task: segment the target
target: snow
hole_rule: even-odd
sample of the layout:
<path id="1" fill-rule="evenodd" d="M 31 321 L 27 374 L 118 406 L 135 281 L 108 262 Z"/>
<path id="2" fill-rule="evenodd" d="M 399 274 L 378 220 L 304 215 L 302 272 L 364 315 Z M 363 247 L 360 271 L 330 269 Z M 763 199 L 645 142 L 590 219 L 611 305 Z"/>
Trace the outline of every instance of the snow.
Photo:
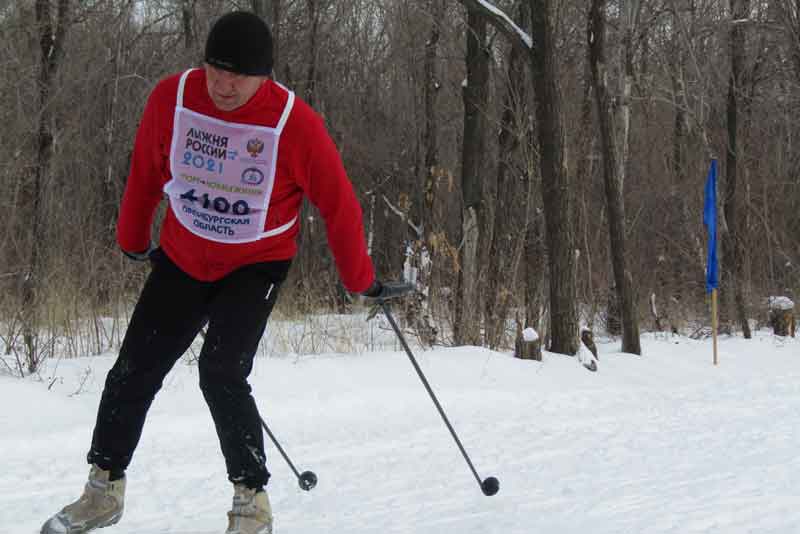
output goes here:
<path id="1" fill-rule="evenodd" d="M 273 477 L 268 488 L 276 520 L 276 534 L 385 533 L 432 534 L 494 534 L 749 533 L 792 534 L 800 532 L 800 339 L 776 338 L 761 330 L 750 340 L 720 337 L 720 366 L 713 367 L 711 341 L 659 335 L 643 335 L 643 357 L 618 353 L 619 343 L 599 339 L 599 372 L 589 373 L 576 359 L 545 352 L 542 362 L 517 360 L 508 354 L 474 347 L 415 349 L 416 356 L 482 479 L 494 475 L 501 481 L 498 495 L 484 497 L 404 353 L 389 343 L 378 347 L 379 353 L 258 356 L 251 381 L 262 414 L 299 471 L 312 470 L 320 477 L 318 487 L 304 493 L 276 450 L 268 441 L 268 460 Z M 0 534 L 36 533 L 45 519 L 81 492 L 88 470 L 84 460 L 105 375 L 115 358 L 111 355 L 51 362 L 38 376 L 21 379 L 0 374 L 0 459 Z M 125 516 L 103 534 L 223 534 L 232 494 L 210 417 L 198 388 L 197 366 L 181 361 L 168 377 L 152 408 L 128 477 Z"/>
<path id="2" fill-rule="evenodd" d="M 526 45 L 529 49 L 533 48 L 533 41 L 531 36 L 523 30 L 504 12 L 498 8 L 491 2 L 487 0 L 477 0 L 478 3 L 486 10 L 498 17 L 502 19 L 504 23 L 514 31 Z"/>
<path id="3" fill-rule="evenodd" d="M 783 296 L 778 297 L 769 297 L 769 308 L 775 310 L 780 310 L 785 311 L 794 309 L 794 303 L 790 298 Z"/>
<path id="4" fill-rule="evenodd" d="M 526 327 L 522 332 L 522 336 L 525 342 L 534 342 L 538 340 L 539 336 L 535 329 L 531 327 Z"/>

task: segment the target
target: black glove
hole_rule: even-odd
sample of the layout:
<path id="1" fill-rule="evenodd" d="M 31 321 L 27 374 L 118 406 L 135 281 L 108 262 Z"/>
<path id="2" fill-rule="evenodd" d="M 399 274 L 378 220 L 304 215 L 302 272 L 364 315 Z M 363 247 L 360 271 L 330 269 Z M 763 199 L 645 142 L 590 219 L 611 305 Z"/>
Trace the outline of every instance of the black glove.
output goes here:
<path id="1" fill-rule="evenodd" d="M 135 261 L 145 261 L 151 259 L 151 255 L 155 248 L 151 245 L 145 251 L 139 252 L 130 252 L 122 249 L 123 254 L 129 258 Z"/>
<path id="2" fill-rule="evenodd" d="M 381 301 L 401 297 L 409 293 L 414 289 L 413 285 L 407 282 L 402 282 L 394 281 L 382 283 L 376 279 L 367 290 L 362 293 L 363 296 Z"/>

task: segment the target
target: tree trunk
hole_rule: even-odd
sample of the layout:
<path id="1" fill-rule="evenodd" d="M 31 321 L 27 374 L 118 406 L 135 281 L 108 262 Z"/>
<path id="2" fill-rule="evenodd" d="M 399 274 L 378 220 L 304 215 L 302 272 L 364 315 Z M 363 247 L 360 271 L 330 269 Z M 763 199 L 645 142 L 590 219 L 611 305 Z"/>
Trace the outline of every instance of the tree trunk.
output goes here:
<path id="1" fill-rule="evenodd" d="M 438 292 L 438 280 L 435 274 L 440 262 L 437 252 L 437 235 L 442 224 L 441 217 L 437 217 L 437 200 L 438 181 L 442 174 L 439 164 L 438 138 L 439 134 L 438 109 L 437 102 L 440 91 L 440 84 L 436 69 L 440 34 L 440 25 L 444 16 L 446 0 L 429 0 L 428 5 L 431 17 L 430 33 L 426 42 L 423 67 L 424 75 L 423 93 L 424 111 L 422 138 L 423 162 L 421 197 L 416 203 L 423 208 L 418 210 L 418 219 L 422 234 L 414 246 L 414 262 L 418 272 L 415 298 L 413 302 L 415 309 L 413 325 L 421 341 L 430 346 L 436 341 L 438 333 L 433 321 L 433 302 Z"/>
<path id="2" fill-rule="evenodd" d="M 782 20 L 784 27 L 784 32 L 788 36 L 789 46 L 789 53 L 794 70 L 795 82 L 800 81 L 800 0 L 776 0 L 774 5 L 777 6 L 778 16 L 774 17 L 775 20 Z"/>
<path id="3" fill-rule="evenodd" d="M 525 282 L 524 286 L 525 296 L 524 300 L 525 306 L 525 325 L 536 329 L 540 337 L 544 335 L 541 326 L 542 288 L 544 281 L 544 267 L 542 258 L 546 255 L 542 243 L 541 221 L 539 217 L 534 214 L 530 218 L 525 237 L 524 270 Z M 531 202 L 530 211 L 535 213 L 533 206 L 533 180 L 531 176 L 528 197 Z M 535 344 L 533 359 L 541 360 L 541 343 Z"/>
<path id="4" fill-rule="evenodd" d="M 624 190 L 630 164 L 629 152 L 630 140 L 631 110 L 631 97 L 634 77 L 633 66 L 634 47 L 633 36 L 637 25 L 637 21 L 640 8 L 640 0 L 621 0 L 621 12 L 623 28 L 622 42 L 620 50 L 619 102 L 617 116 L 619 140 L 618 177 L 621 189 Z M 601 13 L 602 18 L 605 19 L 605 13 Z"/>
<path id="5" fill-rule="evenodd" d="M 616 292 L 622 319 L 622 352 L 641 354 L 638 320 L 632 286 L 627 270 L 625 224 L 625 213 L 622 178 L 616 174 L 625 166 L 618 165 L 611 98 L 608 92 L 608 75 L 605 62 L 605 20 L 606 0 L 593 0 L 590 12 L 588 28 L 588 38 L 592 80 L 596 101 L 601 144 L 603 151 L 603 168 L 606 199 L 609 212 L 609 233 Z"/>
<path id="6" fill-rule="evenodd" d="M 488 261 L 487 288 L 485 299 L 485 337 L 487 345 L 494 349 L 500 347 L 505 329 L 505 322 L 514 288 L 507 283 L 514 277 L 510 270 L 514 263 L 513 218 L 509 215 L 515 194 L 515 181 L 508 176 L 510 160 L 517 150 L 521 127 L 517 118 L 526 114 L 520 111 L 517 102 L 524 103 L 526 92 L 524 88 L 524 59 L 518 47 L 510 47 L 508 63 L 508 84 L 506 88 L 498 142 L 498 159 L 496 175 L 496 195 Z M 521 7 L 517 19 L 521 18 Z M 506 280 L 506 285 L 502 284 L 501 280 Z"/>
<path id="7" fill-rule="evenodd" d="M 673 332 L 677 332 L 680 319 L 685 311 L 677 304 L 683 302 L 683 295 L 688 281 L 692 277 L 687 268 L 687 263 L 680 255 L 675 243 L 675 236 L 681 235 L 690 236 L 696 226 L 696 213 L 690 205 L 684 192 L 687 185 L 687 168 L 689 161 L 687 146 L 691 130 L 689 121 L 687 85 L 684 76 L 685 50 L 682 45 L 682 35 L 678 32 L 674 32 L 667 46 L 669 86 L 671 90 L 671 106 L 674 114 L 672 122 L 671 153 L 669 189 L 663 222 L 665 227 L 671 230 L 659 236 L 660 246 L 658 268 L 656 276 L 661 311 L 660 316 L 664 327 L 669 326 Z M 680 13 L 674 4 L 671 8 L 671 24 L 678 29 L 681 25 Z"/>
<path id="8" fill-rule="evenodd" d="M 478 248 L 481 232 L 482 188 L 481 181 L 485 151 L 486 122 L 485 117 L 488 96 L 489 56 L 486 47 L 487 25 L 485 18 L 477 11 L 470 9 L 468 13 L 467 52 L 467 81 L 462 93 L 464 105 L 464 131 L 462 151 L 462 245 L 460 251 L 459 291 L 454 330 L 454 337 L 457 344 L 480 344 L 480 333 Z"/>
<path id="9" fill-rule="evenodd" d="M 309 40 L 308 49 L 309 59 L 307 72 L 305 81 L 306 85 L 304 96 L 305 101 L 313 108 L 316 104 L 317 68 L 319 29 L 320 23 L 319 0 L 306 0 L 306 4 L 308 9 L 308 16 L 310 23 L 308 38 Z"/>
<path id="10" fill-rule="evenodd" d="M 682 71 L 683 60 L 680 48 L 676 43 L 673 50 L 670 77 L 673 94 L 673 103 L 674 113 L 672 145 L 672 184 L 670 190 L 670 208 L 667 212 L 668 224 L 679 232 L 687 228 L 687 221 L 685 215 L 689 213 L 685 197 L 679 193 L 686 181 L 686 145 L 687 129 L 686 108 L 684 104 L 686 100 L 686 91 Z M 685 263 L 681 261 L 675 261 L 672 254 L 664 253 L 665 259 L 661 278 L 665 291 L 661 291 L 664 302 L 668 305 L 675 292 L 683 286 Z M 670 243 L 665 243 L 664 250 L 668 249 Z M 675 314 L 669 313 L 669 318 Z"/>
<path id="11" fill-rule="evenodd" d="M 297 279 L 304 288 L 304 292 L 311 293 L 305 289 L 311 280 L 319 280 L 323 272 L 326 277 L 329 273 L 330 262 L 326 251 L 319 246 L 320 242 L 319 233 L 315 228 L 318 224 L 315 210 L 308 199 L 304 197 L 300 211 L 300 233 L 299 242 L 303 245 L 300 249 L 296 261 L 298 273 Z M 318 48 L 320 17 L 320 0 L 305 0 L 306 15 L 309 22 L 306 36 L 307 44 L 307 67 L 304 78 L 299 81 L 304 87 L 298 91 L 309 106 L 321 113 L 316 100 Z M 334 303 L 339 301 L 338 294 L 340 289 L 337 287 L 333 289 L 337 294 Z"/>
<path id="12" fill-rule="evenodd" d="M 577 148 L 576 153 L 582 155 L 577 159 L 575 179 L 576 188 L 580 188 L 580 195 L 579 206 L 576 210 L 576 230 L 583 234 L 575 238 L 583 242 L 583 256 L 586 266 L 584 279 L 586 284 L 584 301 L 589 307 L 587 322 L 588 328 L 593 328 L 595 317 L 597 316 L 598 300 L 593 281 L 593 255 L 590 231 L 594 217 L 590 210 L 593 194 L 590 186 L 594 173 L 594 154 L 596 142 L 596 133 L 593 127 L 593 115 L 592 111 L 594 99 L 590 68 L 587 61 L 585 68 L 581 98 L 581 109 L 578 129 Z"/>
<path id="13" fill-rule="evenodd" d="M 728 87 L 727 110 L 727 120 L 728 146 L 726 162 L 726 186 L 723 201 L 723 207 L 727 230 L 722 237 L 723 261 L 727 275 L 728 290 L 733 292 L 735 312 L 745 338 L 750 339 L 751 335 L 742 288 L 744 281 L 742 251 L 738 236 L 739 223 L 738 219 L 736 194 L 738 177 L 739 146 L 738 139 L 738 104 L 744 66 L 744 57 L 745 37 L 743 25 L 732 21 L 748 18 L 750 8 L 750 0 L 731 0 L 732 24 L 730 36 L 731 70 Z"/>
<path id="14" fill-rule="evenodd" d="M 429 37 L 425 45 L 423 98 L 425 113 L 423 125 L 422 142 L 424 153 L 423 203 L 424 209 L 420 216 L 419 222 L 430 244 L 430 233 L 434 231 L 433 224 L 433 214 L 436 180 L 439 173 L 438 167 L 439 163 L 438 143 L 439 127 L 437 116 L 437 99 L 440 92 L 440 83 L 437 76 L 436 67 L 441 20 L 444 15 L 445 7 L 444 0 L 430 0 L 429 4 L 432 20 Z"/>
<path id="15" fill-rule="evenodd" d="M 272 33 L 273 41 L 273 73 L 278 71 L 280 32 L 281 0 L 251 0 L 251 10 L 266 21 Z"/>
<path id="16" fill-rule="evenodd" d="M 194 45 L 193 19 L 194 5 L 194 0 L 181 0 L 181 11 L 184 40 L 184 46 L 186 50 L 190 50 Z"/>
<path id="17" fill-rule="evenodd" d="M 551 0 L 529 0 L 532 17 L 532 33 L 536 44 L 531 51 L 531 56 L 535 93 L 535 113 L 538 125 L 538 131 L 543 203 L 545 215 L 550 278 L 550 303 L 551 351 L 559 353 L 574 355 L 578 350 L 578 317 L 576 300 L 577 296 L 575 274 L 575 240 L 574 236 L 571 186 L 565 160 L 564 133 L 561 114 L 561 96 L 559 91 L 554 29 L 551 17 Z"/>
<path id="18" fill-rule="evenodd" d="M 36 144 L 36 157 L 31 179 L 22 193 L 22 205 L 30 208 L 27 217 L 30 229 L 29 254 L 28 264 L 22 287 L 23 297 L 21 313 L 22 317 L 27 367 L 29 372 L 35 372 L 40 362 L 40 356 L 38 348 L 38 308 L 42 279 L 41 275 L 42 261 L 40 252 L 45 240 L 41 210 L 44 194 L 43 185 L 50 171 L 52 156 L 53 134 L 50 129 L 52 111 L 49 100 L 52 90 L 53 79 L 62 55 L 67 26 L 66 20 L 69 12 L 69 0 L 59 0 L 54 24 L 49 0 L 36 0 L 35 11 L 40 47 L 40 62 L 38 82 L 38 99 L 40 112 L 37 123 Z"/>

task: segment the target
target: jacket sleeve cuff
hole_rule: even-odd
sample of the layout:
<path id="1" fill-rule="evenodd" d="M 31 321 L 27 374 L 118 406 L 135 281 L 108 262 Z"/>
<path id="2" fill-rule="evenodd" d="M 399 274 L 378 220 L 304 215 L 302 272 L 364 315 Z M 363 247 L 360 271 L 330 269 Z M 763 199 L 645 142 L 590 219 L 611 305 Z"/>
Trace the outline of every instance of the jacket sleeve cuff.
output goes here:
<path id="1" fill-rule="evenodd" d="M 146 249 L 146 250 L 138 252 L 132 252 L 121 249 L 124 255 L 133 260 L 138 261 L 143 261 L 148 260 L 153 249 L 153 247 L 151 246 Z"/>

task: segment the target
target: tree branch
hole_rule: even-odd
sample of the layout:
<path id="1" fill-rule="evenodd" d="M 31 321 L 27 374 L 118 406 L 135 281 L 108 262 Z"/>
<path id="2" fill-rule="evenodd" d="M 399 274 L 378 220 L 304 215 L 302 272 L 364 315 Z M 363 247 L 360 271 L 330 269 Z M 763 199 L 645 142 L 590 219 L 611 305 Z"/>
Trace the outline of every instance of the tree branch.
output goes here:
<path id="1" fill-rule="evenodd" d="M 496 29 L 502 33 L 510 40 L 513 45 L 521 48 L 528 52 L 533 48 L 533 40 L 531 36 L 517 25 L 508 15 L 498 8 L 488 0 L 458 0 L 461 4 L 469 10 L 477 11 L 486 17 L 490 24 Z"/>
<path id="2" fill-rule="evenodd" d="M 417 234 L 418 238 L 422 238 L 423 236 L 422 228 L 414 224 L 406 214 L 399 208 L 393 205 L 389 199 L 385 195 L 381 195 L 384 201 L 390 210 L 400 217 L 402 221 L 406 222 L 413 231 Z"/>

